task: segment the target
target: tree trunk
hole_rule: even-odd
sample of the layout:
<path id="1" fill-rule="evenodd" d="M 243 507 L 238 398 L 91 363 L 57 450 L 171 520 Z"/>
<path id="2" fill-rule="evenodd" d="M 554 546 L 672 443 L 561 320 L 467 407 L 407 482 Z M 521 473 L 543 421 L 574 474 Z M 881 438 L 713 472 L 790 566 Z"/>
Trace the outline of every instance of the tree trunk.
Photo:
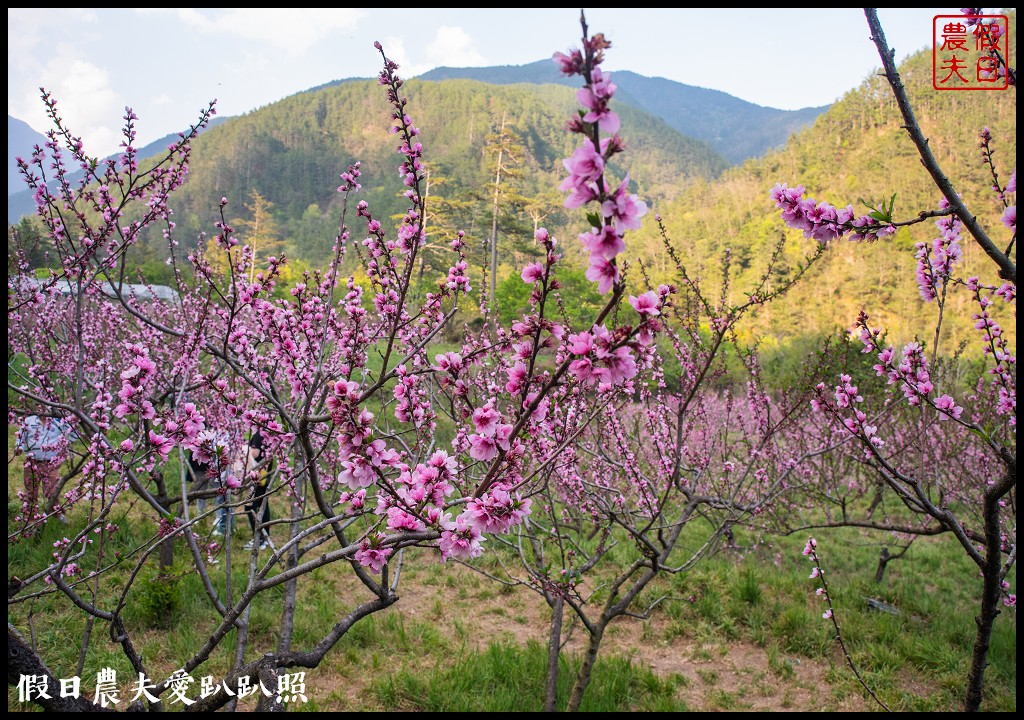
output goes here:
<path id="1" fill-rule="evenodd" d="M 550 630 L 548 660 L 544 708 L 544 712 L 555 712 L 557 708 L 557 689 L 560 651 L 561 647 L 561 633 L 564 610 L 564 598 L 560 593 L 554 600 Z"/>
<path id="2" fill-rule="evenodd" d="M 277 650 L 278 654 L 290 652 L 291 647 L 291 639 L 294 626 L 294 617 L 296 608 L 297 578 L 292 578 L 285 583 L 285 587 L 280 636 Z M 302 502 L 300 497 L 294 497 L 291 506 L 291 512 L 292 522 L 288 524 L 290 535 L 290 540 L 295 538 L 300 531 L 299 520 L 302 514 Z M 288 550 L 285 567 L 289 569 L 297 566 L 299 559 L 299 543 L 294 543 Z"/>
<path id="3" fill-rule="evenodd" d="M 174 563 L 174 536 L 170 536 L 163 540 L 160 544 L 158 555 L 159 561 L 159 576 L 162 577 L 168 574 Z M 164 481 L 164 477 L 162 472 L 155 472 L 150 475 L 157 486 L 158 494 L 157 499 L 161 507 L 167 508 L 169 507 L 167 490 Z"/>
<path id="4" fill-rule="evenodd" d="M 577 675 L 575 683 L 572 689 L 567 708 L 568 712 L 578 712 L 585 692 L 589 684 L 598 655 L 603 636 L 607 623 L 602 618 L 596 626 L 590 637 L 586 655 Z"/>
<path id="5" fill-rule="evenodd" d="M 48 691 L 48 698 L 33 694 L 32 701 L 47 711 L 56 712 L 112 712 L 113 708 L 103 708 L 87 699 L 85 694 L 77 698 L 59 696 L 60 683 L 34 650 L 26 643 L 22 635 L 9 622 L 8 629 L 8 678 L 9 686 L 18 686 L 22 676 L 32 675 L 45 678 Z M 142 710 L 141 703 L 135 703 L 128 709 L 135 710 Z"/>
<path id="6" fill-rule="evenodd" d="M 173 568 L 174 560 L 174 537 L 169 537 L 161 542 L 159 550 L 159 564 L 161 576 Z"/>
<path id="7" fill-rule="evenodd" d="M 881 583 L 883 579 L 887 564 L 891 557 L 888 551 L 888 548 L 883 547 L 880 553 L 878 565 L 876 570 L 875 583 Z"/>
<path id="8" fill-rule="evenodd" d="M 976 619 L 977 628 L 976 639 L 973 650 L 965 703 L 965 711 L 974 712 L 980 710 L 983 694 L 983 681 L 995 618 L 1000 614 L 999 605 L 1001 590 L 1000 574 L 1001 552 L 1001 541 L 999 525 L 999 495 L 986 491 L 984 516 L 985 522 L 986 555 L 983 571 L 983 591 L 980 615 Z"/>
<path id="9" fill-rule="evenodd" d="M 497 224 L 502 166 L 504 149 L 504 145 L 500 143 L 498 153 L 494 189 L 492 215 L 491 249 L 489 305 L 491 312 L 496 315 L 497 311 L 496 294 L 496 277 L 498 254 L 498 247 Z M 506 118 L 503 113 L 499 135 L 503 137 Z"/>
<path id="10" fill-rule="evenodd" d="M 271 694 L 269 696 L 261 692 L 257 693 L 259 699 L 256 708 L 256 712 L 284 712 L 286 708 L 277 695 L 280 673 L 279 669 L 269 664 L 260 667 L 258 675 L 261 684 L 269 690 Z"/>

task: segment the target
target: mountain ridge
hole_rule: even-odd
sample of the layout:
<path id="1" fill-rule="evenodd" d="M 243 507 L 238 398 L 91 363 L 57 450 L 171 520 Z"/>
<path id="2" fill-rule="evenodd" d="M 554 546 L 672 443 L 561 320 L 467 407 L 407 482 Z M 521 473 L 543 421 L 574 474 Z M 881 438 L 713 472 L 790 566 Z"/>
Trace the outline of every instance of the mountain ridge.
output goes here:
<path id="1" fill-rule="evenodd" d="M 635 106 L 659 117 L 682 134 L 707 142 L 731 163 L 738 164 L 785 144 L 791 134 L 809 125 L 830 106 L 812 107 L 789 111 L 754 104 L 719 90 L 688 85 L 664 78 L 643 75 L 627 70 L 610 71 L 612 81 L 619 87 L 615 98 L 618 102 Z M 533 84 L 552 84 L 578 87 L 579 79 L 562 75 L 550 60 L 540 60 L 526 65 L 511 65 L 468 68 L 439 67 L 417 76 L 422 81 L 436 81 L 454 79 L 471 79 L 500 85 L 524 83 Z"/>

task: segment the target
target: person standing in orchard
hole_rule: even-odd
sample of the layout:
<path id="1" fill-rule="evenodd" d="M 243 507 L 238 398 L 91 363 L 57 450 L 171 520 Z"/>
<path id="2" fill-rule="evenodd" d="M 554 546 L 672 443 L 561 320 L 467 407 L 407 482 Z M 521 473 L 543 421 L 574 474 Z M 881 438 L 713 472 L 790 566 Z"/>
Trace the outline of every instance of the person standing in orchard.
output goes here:
<path id="1" fill-rule="evenodd" d="M 22 510 L 20 522 L 27 526 L 45 517 L 45 505 L 57 489 L 60 478 L 60 469 L 67 457 L 70 443 L 74 438 L 74 432 L 65 420 L 44 415 L 32 415 L 26 417 L 17 434 L 16 451 L 25 454 L 24 471 L 24 491 L 22 495 Z M 42 491 L 44 508 L 40 508 L 40 490 Z"/>
<path id="2" fill-rule="evenodd" d="M 256 475 L 250 499 L 246 506 L 247 515 L 254 535 L 253 539 L 244 547 L 251 550 L 255 544 L 261 550 L 269 546 L 269 524 L 271 520 L 269 497 L 267 493 L 272 469 L 272 462 L 268 457 L 264 447 L 264 438 L 259 430 L 255 430 L 249 440 L 243 473 L 247 475 L 255 471 Z M 260 531 L 256 533 L 259 525 Z"/>

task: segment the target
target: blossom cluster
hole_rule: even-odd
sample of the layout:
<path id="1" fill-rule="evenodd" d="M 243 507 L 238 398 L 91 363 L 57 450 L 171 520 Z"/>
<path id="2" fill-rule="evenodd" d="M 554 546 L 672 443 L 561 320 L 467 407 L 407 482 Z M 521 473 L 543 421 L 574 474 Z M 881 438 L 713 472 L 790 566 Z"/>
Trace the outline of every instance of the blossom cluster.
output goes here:
<path id="1" fill-rule="evenodd" d="M 921 296 L 927 302 L 935 300 L 951 279 L 954 265 L 962 258 L 963 252 L 959 242 L 962 223 L 956 215 L 948 215 L 939 218 L 935 223 L 941 233 L 929 244 L 922 242 L 917 242 L 915 257 L 917 261 L 916 276 Z M 939 206 L 944 209 L 949 205 L 944 197 Z"/>
<path id="2" fill-rule="evenodd" d="M 590 217 L 602 221 L 578 237 L 589 254 L 588 280 L 598 283 L 599 293 L 606 294 L 622 277 L 615 258 L 625 250 L 624 232 L 641 227 L 641 219 L 648 211 L 647 204 L 629 191 L 628 173 L 613 191 L 606 175 L 607 163 L 612 156 L 623 151 L 624 145 L 617 133 L 621 124 L 618 115 L 608 106 L 617 88 L 610 75 L 600 68 L 604 50 L 611 45 L 599 34 L 586 41 L 583 52 L 574 49 L 570 54 L 556 53 L 552 58 L 565 75 L 581 74 L 587 84 L 577 92 L 577 99 L 584 109 L 569 122 L 569 129 L 583 136 L 585 140 L 563 164 L 569 174 L 559 188 L 570 193 L 563 205 L 571 210 L 593 202 L 600 207 L 600 213 Z M 600 132 L 608 133 L 610 137 L 601 139 Z"/>
<path id="3" fill-rule="evenodd" d="M 1015 428 L 1016 392 L 1016 358 L 1010 347 L 1005 334 L 990 312 L 993 302 L 992 297 L 983 293 L 984 288 L 977 277 L 970 277 L 966 283 L 967 287 L 972 293 L 980 311 L 971 315 L 975 322 L 974 328 L 982 332 L 983 352 L 993 358 L 995 364 L 989 371 L 998 397 L 995 410 L 997 414 L 1007 416 L 1010 427 Z M 1007 282 L 996 288 L 987 288 L 993 296 L 998 297 L 1009 303 L 1015 303 L 1015 284 Z"/>
<path id="4" fill-rule="evenodd" d="M 804 198 L 805 188 L 801 185 L 791 188 L 784 183 L 777 183 L 770 192 L 770 197 L 782 211 L 781 216 L 784 222 L 791 228 L 802 230 L 805 238 L 813 238 L 823 245 L 848 234 L 851 241 L 865 240 L 872 241 L 894 234 L 896 230 L 894 225 L 867 214 L 855 217 L 853 206 L 849 205 L 844 208 L 838 208 L 826 202 L 817 202 L 811 198 Z"/>

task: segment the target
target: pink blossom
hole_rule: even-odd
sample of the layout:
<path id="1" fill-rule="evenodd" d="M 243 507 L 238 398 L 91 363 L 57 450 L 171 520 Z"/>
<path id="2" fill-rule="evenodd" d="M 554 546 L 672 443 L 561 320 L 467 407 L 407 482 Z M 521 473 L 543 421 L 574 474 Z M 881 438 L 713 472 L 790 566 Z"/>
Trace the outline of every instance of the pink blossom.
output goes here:
<path id="1" fill-rule="evenodd" d="M 430 466 L 437 468 L 449 476 L 453 476 L 458 470 L 458 464 L 456 458 L 449 456 L 445 450 L 436 450 L 427 461 Z"/>
<path id="2" fill-rule="evenodd" d="M 482 555 L 482 548 L 480 543 L 484 541 L 478 528 L 473 524 L 468 516 L 468 512 L 465 512 L 458 517 L 454 523 L 448 522 L 444 524 L 446 528 L 442 533 L 438 545 L 441 552 L 442 563 L 451 557 L 461 560 L 468 560 Z"/>
<path id="3" fill-rule="evenodd" d="M 585 355 L 590 353 L 593 347 L 593 336 L 588 332 L 584 331 L 576 334 L 570 334 L 568 339 L 570 344 L 569 349 L 570 352 L 577 355 Z"/>
<path id="4" fill-rule="evenodd" d="M 599 293 L 603 294 L 607 293 L 620 278 L 619 270 L 613 261 L 599 255 L 590 255 L 590 266 L 584 275 L 587 279 L 598 283 L 598 289 Z"/>
<path id="5" fill-rule="evenodd" d="M 586 107 L 591 108 L 595 107 L 599 101 L 606 101 L 613 96 L 617 88 L 615 84 L 611 82 L 611 75 L 603 71 L 598 67 L 594 67 L 591 71 L 590 84 L 585 89 L 591 94 L 582 98 L 578 90 L 577 95 L 577 100 Z"/>
<path id="6" fill-rule="evenodd" d="M 1002 219 L 1003 224 L 1015 233 L 1016 229 L 1016 205 L 1011 205 L 1005 209 L 1001 219 Z"/>
<path id="7" fill-rule="evenodd" d="M 505 386 L 506 392 L 515 395 L 519 394 L 525 386 L 528 379 L 528 367 L 521 361 L 517 361 L 513 367 L 508 370 L 508 381 Z"/>
<path id="8" fill-rule="evenodd" d="M 531 420 L 538 423 L 543 422 L 547 416 L 550 408 L 550 398 L 544 397 L 531 414 Z M 523 404 L 524 409 L 529 407 L 536 399 L 536 393 L 529 394 Z"/>
<path id="9" fill-rule="evenodd" d="M 592 361 L 586 358 L 583 358 L 570 363 L 569 372 L 578 380 L 582 382 L 589 382 L 594 373 L 594 369 Z"/>
<path id="10" fill-rule="evenodd" d="M 344 484 L 354 490 L 370 486 L 375 481 L 376 477 L 373 467 L 365 458 L 353 455 L 350 459 L 342 462 L 342 469 L 337 478 L 339 483 Z"/>
<path id="11" fill-rule="evenodd" d="M 435 358 L 436 368 L 443 371 L 447 371 L 454 375 L 463 368 L 463 359 L 460 354 L 453 352 L 448 352 L 443 354 L 438 354 Z"/>
<path id="12" fill-rule="evenodd" d="M 600 382 L 605 382 L 611 385 L 618 385 L 623 381 L 633 378 L 637 372 L 636 362 L 629 347 L 620 347 L 601 360 L 601 366 L 597 367 L 593 372 L 594 377 Z"/>
<path id="13" fill-rule="evenodd" d="M 639 296 L 629 296 L 629 301 L 633 308 L 642 316 L 656 316 L 660 315 L 659 304 L 659 296 L 653 291 L 649 291 Z"/>
<path id="14" fill-rule="evenodd" d="M 590 254 L 592 259 L 595 255 L 605 258 L 611 259 L 626 249 L 624 240 L 614 226 L 606 225 L 599 229 L 592 229 L 591 232 L 580 234 L 579 239 Z"/>
<path id="15" fill-rule="evenodd" d="M 358 492 L 351 493 L 343 492 L 339 498 L 339 505 L 348 502 L 350 505 L 350 514 L 354 514 L 356 511 L 360 510 L 365 506 L 366 490 L 361 488 Z"/>
<path id="16" fill-rule="evenodd" d="M 465 513 L 481 533 L 505 533 L 513 526 L 520 523 L 525 516 L 529 515 L 531 502 L 529 498 L 523 499 L 517 491 L 514 496 L 504 489 L 499 487 L 495 487 L 481 497 L 472 499 L 467 504 Z"/>
<path id="17" fill-rule="evenodd" d="M 472 434 L 469 438 L 471 445 L 469 455 L 477 460 L 488 461 L 497 456 L 498 452 L 496 439 L 492 436 L 487 436 L 476 434 Z"/>
<path id="18" fill-rule="evenodd" d="M 583 118 L 584 122 L 596 123 L 602 132 L 613 134 L 619 130 L 621 123 L 619 116 L 608 108 L 606 104 L 596 103 L 596 107 L 585 114 Z M 585 88 L 578 91 L 578 96 L 590 92 Z"/>
<path id="19" fill-rule="evenodd" d="M 489 436 L 493 436 L 501 420 L 501 414 L 489 404 L 485 406 L 477 409 L 473 412 L 473 419 L 476 430 L 480 435 Z"/>
<path id="20" fill-rule="evenodd" d="M 161 435 L 156 433 L 152 430 L 149 430 L 148 435 L 149 443 L 160 456 L 162 460 L 166 461 L 171 450 L 174 446 L 173 441 Z"/>
<path id="21" fill-rule="evenodd" d="M 524 282 L 528 284 L 533 284 L 544 277 L 544 265 L 538 261 L 527 265 L 522 271 L 521 276 Z"/>
<path id="22" fill-rule="evenodd" d="M 392 548 L 380 548 L 372 547 L 368 541 L 364 541 L 354 555 L 355 560 L 375 573 L 380 573 L 392 552 Z"/>
<path id="23" fill-rule="evenodd" d="M 596 123 L 602 132 L 613 134 L 617 132 L 620 126 L 620 122 L 618 116 L 608 108 L 608 102 L 614 94 L 617 88 L 615 84 L 611 82 L 610 75 L 602 72 L 600 68 L 594 67 L 591 71 L 591 81 L 589 85 L 577 91 L 577 100 L 590 111 L 583 116 L 583 121 L 590 123 Z"/>
<path id="24" fill-rule="evenodd" d="M 510 450 L 510 442 L 513 426 L 509 424 L 502 424 L 497 427 L 495 434 L 495 441 L 500 449 L 506 451 Z"/>
<path id="25" fill-rule="evenodd" d="M 564 181 L 559 189 L 568 190 L 577 185 L 596 180 L 602 175 L 604 169 L 604 160 L 591 142 L 587 141 L 580 147 L 576 149 L 571 157 L 563 160 L 563 164 L 570 173 L 570 177 Z"/>
<path id="26" fill-rule="evenodd" d="M 597 190 L 592 183 L 583 182 L 578 184 L 572 185 L 570 182 L 570 187 L 560 189 L 570 189 L 570 194 L 564 202 L 564 207 L 568 209 L 575 209 L 598 198 Z"/>
<path id="27" fill-rule="evenodd" d="M 571 195 L 566 200 L 564 204 L 568 209 L 578 207 L 596 197 L 595 190 L 590 186 L 602 175 L 604 168 L 604 161 L 591 142 L 586 142 L 582 147 L 578 148 L 570 158 L 564 159 L 563 163 L 570 173 L 569 177 L 559 186 L 562 191 L 571 191 Z"/>
<path id="28" fill-rule="evenodd" d="M 396 507 L 389 507 L 386 513 L 388 518 L 387 524 L 390 529 L 397 530 L 403 530 L 418 531 L 424 529 L 424 523 L 402 508 Z"/>
<path id="29" fill-rule="evenodd" d="M 799 185 L 790 189 L 786 183 L 777 183 L 770 192 L 770 198 L 776 203 L 776 207 L 783 208 L 794 204 L 800 201 L 805 191 L 804 186 Z"/>
<path id="30" fill-rule="evenodd" d="M 607 217 L 612 217 L 616 228 L 621 232 L 627 229 L 639 229 L 641 225 L 641 219 L 648 211 L 648 205 L 639 199 L 637 195 L 628 193 L 629 176 L 628 174 L 611 197 L 602 204 L 602 212 Z"/>
<path id="31" fill-rule="evenodd" d="M 944 417 L 948 416 L 958 420 L 963 412 L 963 408 L 955 404 L 955 400 L 950 395 L 942 395 L 934 400 L 935 407 L 944 412 Z"/>
<path id="32" fill-rule="evenodd" d="M 581 52 L 578 50 L 573 50 L 569 55 L 559 52 L 553 54 L 552 59 L 558 66 L 561 72 L 568 76 L 582 73 L 584 62 Z"/>

